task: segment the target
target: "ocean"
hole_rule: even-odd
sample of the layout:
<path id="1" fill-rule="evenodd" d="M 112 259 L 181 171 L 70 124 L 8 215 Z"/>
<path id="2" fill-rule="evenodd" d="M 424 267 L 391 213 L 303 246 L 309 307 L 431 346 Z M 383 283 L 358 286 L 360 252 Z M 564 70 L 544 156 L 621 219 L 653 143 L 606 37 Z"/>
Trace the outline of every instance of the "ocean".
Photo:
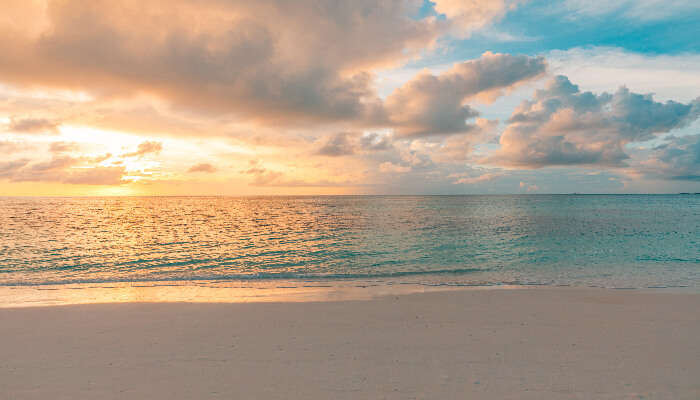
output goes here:
<path id="1" fill-rule="evenodd" d="M 353 280 L 434 285 L 546 285 L 591 286 L 615 288 L 700 287 L 700 195 L 540 195 L 402 196 L 235 197 L 0 198 L 0 286 L 33 286 L 66 284 L 124 282 L 197 282 L 201 281 L 270 282 L 293 281 L 329 283 Z"/>

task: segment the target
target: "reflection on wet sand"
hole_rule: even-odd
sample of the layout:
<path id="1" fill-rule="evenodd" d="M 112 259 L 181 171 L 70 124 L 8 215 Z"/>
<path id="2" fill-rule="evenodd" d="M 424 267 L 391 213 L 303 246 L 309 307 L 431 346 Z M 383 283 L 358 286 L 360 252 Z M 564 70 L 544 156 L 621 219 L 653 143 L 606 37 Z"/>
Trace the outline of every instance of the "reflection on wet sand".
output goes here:
<path id="1" fill-rule="evenodd" d="M 256 302 L 307 302 L 322 301 L 367 300 L 383 296 L 461 289 L 468 287 L 472 289 L 506 289 L 523 286 L 509 285 L 481 286 L 454 284 L 430 284 L 414 282 L 352 281 L 336 282 L 331 286 L 322 282 L 275 282 L 271 284 L 258 284 L 211 281 L 177 283 L 165 282 L 53 285 L 0 287 L 0 308 L 85 304 L 116 303 L 184 302 L 193 303 L 233 303 Z"/>

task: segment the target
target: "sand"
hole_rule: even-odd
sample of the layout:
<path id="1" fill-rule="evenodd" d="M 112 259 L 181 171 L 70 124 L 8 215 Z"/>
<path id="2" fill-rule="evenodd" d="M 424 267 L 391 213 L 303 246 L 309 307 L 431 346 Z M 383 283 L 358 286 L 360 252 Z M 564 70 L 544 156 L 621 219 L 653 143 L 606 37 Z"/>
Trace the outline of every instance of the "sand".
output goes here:
<path id="1" fill-rule="evenodd" d="M 9 399 L 381 399 L 700 399 L 700 294 L 651 291 L 561 288 L 508 290 L 466 290 L 381 297 L 373 300 L 297 303 L 198 304 L 178 303 L 131 303 L 0 309 L 0 399 Z"/>

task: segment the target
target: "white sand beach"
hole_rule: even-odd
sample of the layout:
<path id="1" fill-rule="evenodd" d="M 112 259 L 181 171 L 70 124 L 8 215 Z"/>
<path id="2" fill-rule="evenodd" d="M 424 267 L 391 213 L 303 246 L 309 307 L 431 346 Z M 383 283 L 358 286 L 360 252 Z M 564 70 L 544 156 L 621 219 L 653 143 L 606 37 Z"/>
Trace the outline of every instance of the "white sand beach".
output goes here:
<path id="1" fill-rule="evenodd" d="M 700 399 L 700 294 L 653 291 L 556 288 L 502 290 L 463 290 L 390 296 L 369 300 L 314 302 L 245 303 L 146 303 L 102 304 L 0 309 L 0 399 L 37 399 L 449 399 Z"/>

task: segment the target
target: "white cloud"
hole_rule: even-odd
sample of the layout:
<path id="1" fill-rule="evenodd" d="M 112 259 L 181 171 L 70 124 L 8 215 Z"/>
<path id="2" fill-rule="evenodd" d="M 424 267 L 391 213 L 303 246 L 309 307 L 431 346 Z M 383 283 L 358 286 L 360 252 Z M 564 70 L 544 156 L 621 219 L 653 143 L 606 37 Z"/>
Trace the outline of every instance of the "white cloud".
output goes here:
<path id="1" fill-rule="evenodd" d="M 575 48 L 564 51 L 555 50 L 546 54 L 550 71 L 555 74 L 567 76 L 584 90 L 600 92 L 624 85 L 637 92 L 654 93 L 657 99 L 662 100 L 690 101 L 700 95 L 700 54 L 654 55 L 648 55 L 630 52 L 618 48 L 606 47 L 590 47 L 588 48 Z"/>
<path id="2" fill-rule="evenodd" d="M 546 68 L 546 61 L 540 57 L 517 56 L 487 52 L 478 59 L 457 63 L 450 69 L 436 76 L 427 72 L 421 73 L 393 92 L 386 100 L 386 110 L 391 124 L 395 126 L 399 136 L 412 137 L 461 133 L 475 129 L 474 124 L 467 124 L 466 120 L 474 118 L 480 114 L 465 103 L 468 99 L 479 98 L 487 101 L 499 97 L 505 91 L 543 74 Z"/>
<path id="3" fill-rule="evenodd" d="M 579 0 L 566 0 L 565 7 L 574 12 L 574 17 L 579 16 L 597 16 L 614 13 L 630 19 L 649 21 L 661 20 L 673 16 L 700 10 L 700 2 L 693 0 L 615 0 L 601 1 Z"/>
<path id="4" fill-rule="evenodd" d="M 655 101 L 652 95 L 634 93 L 622 86 L 613 94 L 605 92 L 598 94 L 581 91 L 564 76 L 556 76 L 545 89 L 536 91 L 533 100 L 523 102 L 510 118 L 509 123 L 500 138 L 501 147 L 489 161 L 497 163 L 535 168 L 556 165 L 596 165 L 619 166 L 629 157 L 624 148 L 629 143 L 647 141 L 657 136 L 688 125 L 700 116 L 700 98 L 687 104 L 671 101 L 663 103 Z"/>

